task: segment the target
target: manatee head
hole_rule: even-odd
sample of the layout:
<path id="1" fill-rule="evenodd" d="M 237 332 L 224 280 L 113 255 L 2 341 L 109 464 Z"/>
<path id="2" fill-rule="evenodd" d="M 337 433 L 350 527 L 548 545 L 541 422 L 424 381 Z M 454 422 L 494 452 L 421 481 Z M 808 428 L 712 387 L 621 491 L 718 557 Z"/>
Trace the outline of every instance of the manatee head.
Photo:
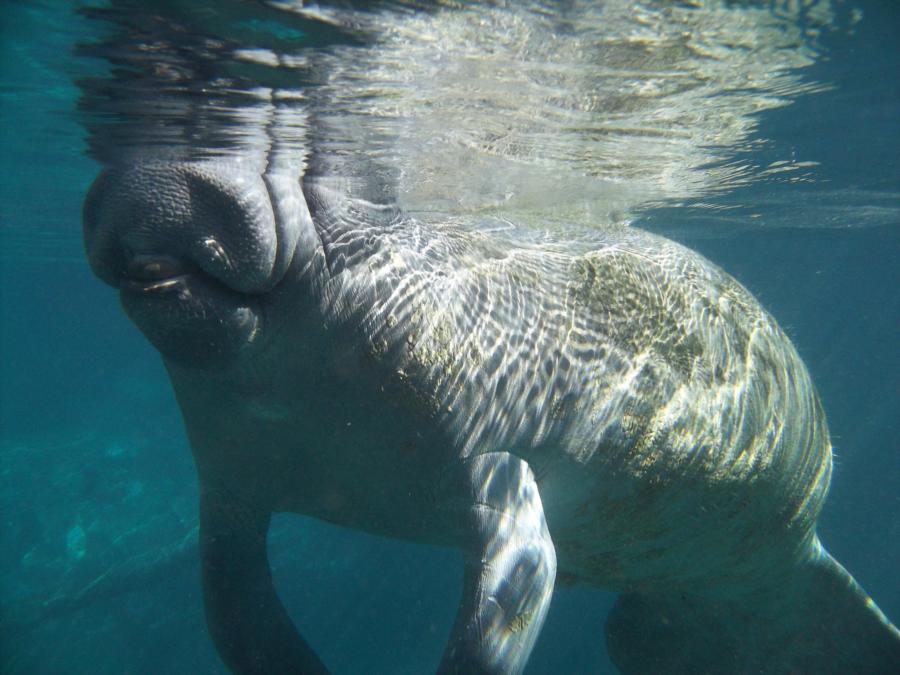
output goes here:
<path id="1" fill-rule="evenodd" d="M 263 319 L 264 297 L 281 281 L 291 263 L 298 240 L 298 221 L 285 215 L 274 202 L 272 182 L 241 163 L 160 161 L 135 163 L 106 169 L 97 177 L 85 201 L 83 216 L 85 244 L 91 267 L 101 279 L 119 289 L 123 307 L 133 321 L 167 360 L 193 367 L 217 367 L 230 362 L 258 337 Z"/>

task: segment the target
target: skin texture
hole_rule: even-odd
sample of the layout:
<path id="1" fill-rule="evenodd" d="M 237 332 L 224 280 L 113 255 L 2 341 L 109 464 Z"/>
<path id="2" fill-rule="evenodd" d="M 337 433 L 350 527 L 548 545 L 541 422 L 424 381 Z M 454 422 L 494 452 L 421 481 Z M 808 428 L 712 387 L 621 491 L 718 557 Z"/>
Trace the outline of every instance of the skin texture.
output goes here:
<path id="1" fill-rule="evenodd" d="M 112 167 L 100 176 L 85 204 L 85 236 L 89 259 L 98 276 L 120 288 L 124 308 L 165 358 L 199 471 L 204 595 L 211 634 L 227 667 L 239 673 L 324 672 L 325 667 L 292 626 L 271 585 L 264 540 L 272 512 L 293 511 L 362 530 L 415 541 L 460 547 L 466 552 L 465 583 L 457 620 L 438 670 L 443 673 L 521 672 L 545 618 L 556 576 L 623 592 L 606 630 L 611 653 L 623 672 L 888 672 L 900 654 L 898 634 L 848 574 L 821 547 L 813 531 L 831 476 L 831 451 L 824 415 L 804 366 L 774 321 L 739 284 L 702 257 L 665 239 L 628 228 L 600 230 L 576 241 L 476 221 L 412 214 L 359 198 L 339 181 L 258 173 L 249 168 L 212 162 L 141 162 Z"/>

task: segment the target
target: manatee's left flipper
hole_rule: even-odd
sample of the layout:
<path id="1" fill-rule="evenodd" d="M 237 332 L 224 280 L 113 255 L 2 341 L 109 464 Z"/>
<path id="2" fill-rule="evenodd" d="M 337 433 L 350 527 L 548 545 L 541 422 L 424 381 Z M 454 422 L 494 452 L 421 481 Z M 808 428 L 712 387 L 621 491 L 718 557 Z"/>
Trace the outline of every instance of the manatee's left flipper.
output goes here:
<path id="1" fill-rule="evenodd" d="M 206 489 L 201 497 L 200 546 L 204 602 L 208 627 L 221 657 L 231 672 L 243 675 L 256 674 L 327 675 L 327 669 L 297 631 L 276 594 L 267 558 L 266 539 L 271 514 L 229 491 L 214 491 Z"/>
<path id="2" fill-rule="evenodd" d="M 537 485 L 528 463 L 507 453 L 489 453 L 471 458 L 465 463 L 463 480 L 467 481 L 471 491 L 471 502 L 463 509 L 467 539 L 463 594 L 455 624 L 439 670 L 441 674 L 519 673 L 523 669 L 544 621 L 550 602 L 556 574 L 556 555 L 547 527 Z"/>

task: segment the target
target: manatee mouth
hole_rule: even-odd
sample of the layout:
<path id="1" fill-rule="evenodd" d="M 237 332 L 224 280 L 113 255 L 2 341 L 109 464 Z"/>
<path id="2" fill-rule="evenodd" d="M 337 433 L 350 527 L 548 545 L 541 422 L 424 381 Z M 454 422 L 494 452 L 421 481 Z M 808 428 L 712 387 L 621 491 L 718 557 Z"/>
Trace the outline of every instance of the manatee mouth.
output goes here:
<path id="1" fill-rule="evenodd" d="M 120 281 L 119 288 L 123 291 L 147 294 L 178 290 L 186 285 L 188 275 L 196 272 L 173 257 L 163 255 L 157 256 L 137 255 L 128 264 L 125 271 L 125 277 Z"/>
<path id="2" fill-rule="evenodd" d="M 228 363 L 250 343 L 254 342 L 260 330 L 261 308 L 258 297 L 234 289 L 197 267 L 166 254 L 138 254 L 126 263 L 118 284 L 123 308 L 156 348 L 168 359 L 188 367 L 208 367 Z"/>

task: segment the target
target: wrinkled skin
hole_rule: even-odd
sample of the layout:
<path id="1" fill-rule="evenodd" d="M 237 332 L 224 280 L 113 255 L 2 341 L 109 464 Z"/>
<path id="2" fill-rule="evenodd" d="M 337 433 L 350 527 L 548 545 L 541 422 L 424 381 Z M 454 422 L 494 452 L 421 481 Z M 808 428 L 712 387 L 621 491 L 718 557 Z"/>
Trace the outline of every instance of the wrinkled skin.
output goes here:
<path id="1" fill-rule="evenodd" d="M 594 241 L 576 243 L 492 230 L 489 223 L 417 217 L 355 198 L 340 181 L 260 173 L 237 162 L 142 161 L 108 168 L 95 182 L 84 209 L 85 241 L 91 265 L 100 278 L 119 288 L 125 311 L 163 355 L 181 407 L 201 481 L 201 548 L 205 604 L 210 632 L 225 663 L 239 673 L 322 672 L 326 668 L 295 629 L 275 593 L 266 560 L 265 537 L 272 512 L 289 511 L 392 537 L 464 548 L 467 556 L 463 598 L 439 671 L 447 673 L 513 673 L 522 671 L 545 617 L 557 576 L 623 592 L 606 628 L 611 653 L 622 672 L 889 672 L 900 652 L 898 633 L 819 543 L 813 529 L 829 483 L 831 452 L 824 416 L 804 367 L 786 337 L 746 291 L 714 265 L 672 242 L 632 229 L 599 230 Z"/>

